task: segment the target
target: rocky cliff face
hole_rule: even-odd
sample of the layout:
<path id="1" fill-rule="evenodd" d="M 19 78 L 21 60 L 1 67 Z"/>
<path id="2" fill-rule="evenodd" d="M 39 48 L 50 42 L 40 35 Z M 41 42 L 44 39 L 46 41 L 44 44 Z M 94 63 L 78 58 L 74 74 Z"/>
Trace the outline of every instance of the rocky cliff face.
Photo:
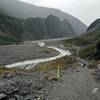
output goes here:
<path id="1" fill-rule="evenodd" d="M 63 23 L 66 21 L 61 21 L 58 17 L 51 15 L 49 16 L 48 17 L 44 19 L 37 17 L 39 18 L 30 18 L 23 21 L 23 25 L 21 26 L 23 26 L 23 30 L 22 37 L 24 40 L 32 40 L 41 39 L 54 38 L 58 38 L 70 36 L 76 36 L 76 35 L 70 23 L 67 21 L 69 23 Z"/>
<path id="2" fill-rule="evenodd" d="M 0 0 L 0 10 L 1 8 L 0 12 L 2 12 L 4 14 L 14 17 L 24 19 L 31 18 L 29 17 L 33 18 L 36 17 L 45 18 L 49 16 L 49 15 L 53 15 L 58 17 L 62 20 L 67 19 L 71 25 L 74 31 L 77 35 L 79 35 L 85 32 L 87 28 L 86 25 L 81 22 L 81 21 L 74 17 L 68 14 L 56 9 L 48 8 L 44 7 L 40 7 L 33 5 L 28 4 L 17 0 Z"/>
<path id="3" fill-rule="evenodd" d="M 7 37 L 11 37 L 15 38 L 15 41 L 17 38 L 17 41 L 28 40 L 46 39 L 49 38 L 58 38 L 70 36 L 76 36 L 76 35 L 71 25 L 67 19 L 62 21 L 57 17 L 52 15 L 51 15 L 44 19 L 37 17 L 38 18 L 33 18 L 25 19 L 25 20 L 12 17 L 7 16 L 2 14 L 0 14 L 0 30 L 3 35 L 5 34 Z M 1 35 L 0 35 L 1 37 L 3 36 Z"/>

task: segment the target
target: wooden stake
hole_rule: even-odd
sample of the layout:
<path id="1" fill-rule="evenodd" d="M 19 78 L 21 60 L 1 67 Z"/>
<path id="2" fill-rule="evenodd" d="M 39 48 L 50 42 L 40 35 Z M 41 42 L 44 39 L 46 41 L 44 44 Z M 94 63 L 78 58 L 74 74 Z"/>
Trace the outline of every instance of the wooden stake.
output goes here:
<path id="1" fill-rule="evenodd" d="M 59 81 L 60 78 L 60 66 L 58 64 L 57 71 L 57 77 Z"/>

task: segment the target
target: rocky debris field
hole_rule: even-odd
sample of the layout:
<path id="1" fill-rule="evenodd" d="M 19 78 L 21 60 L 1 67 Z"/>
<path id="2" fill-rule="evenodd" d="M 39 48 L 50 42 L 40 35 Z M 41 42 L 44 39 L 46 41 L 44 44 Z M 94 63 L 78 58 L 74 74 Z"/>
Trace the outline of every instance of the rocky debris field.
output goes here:
<path id="1" fill-rule="evenodd" d="M 45 74 L 41 73 L 35 73 L 23 72 L 19 72 L 21 73 L 12 74 L 10 73 L 6 74 L 2 74 L 0 78 L 1 78 L 0 81 L 0 100 L 46 100 L 46 96 L 48 95 L 52 88 L 51 83 L 50 81 L 49 83 L 49 81 L 45 79 Z"/>
<path id="2" fill-rule="evenodd" d="M 60 80 L 56 81 L 52 80 L 47 80 L 47 74 L 40 72 L 36 72 L 32 70 L 30 71 L 26 71 L 8 72 L 2 73 L 0 76 L 0 100 L 67 100 L 68 97 L 68 100 L 100 100 L 100 70 L 98 69 L 89 69 L 89 68 L 85 66 L 86 67 L 80 65 L 80 66 L 75 67 L 74 63 L 72 66 L 68 68 L 61 71 L 60 72 Z"/>

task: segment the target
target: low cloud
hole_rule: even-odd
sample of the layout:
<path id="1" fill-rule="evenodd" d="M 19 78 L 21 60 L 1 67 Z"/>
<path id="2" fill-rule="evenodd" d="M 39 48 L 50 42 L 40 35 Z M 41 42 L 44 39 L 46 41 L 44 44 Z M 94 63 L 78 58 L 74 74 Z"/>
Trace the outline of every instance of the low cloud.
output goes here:
<path id="1" fill-rule="evenodd" d="M 55 8 L 57 8 L 65 12 L 72 14 L 72 15 L 77 17 L 78 18 L 86 24 L 88 25 L 96 19 L 100 17 L 100 0 L 20 0 L 26 2 L 40 6 L 50 7 Z"/>

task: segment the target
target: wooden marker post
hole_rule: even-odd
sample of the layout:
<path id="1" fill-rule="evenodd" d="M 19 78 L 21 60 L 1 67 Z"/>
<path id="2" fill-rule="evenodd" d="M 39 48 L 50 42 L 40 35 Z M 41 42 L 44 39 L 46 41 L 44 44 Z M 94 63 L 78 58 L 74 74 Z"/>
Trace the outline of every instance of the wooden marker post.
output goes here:
<path id="1" fill-rule="evenodd" d="M 58 64 L 57 71 L 57 77 L 59 81 L 60 78 L 60 66 Z"/>

